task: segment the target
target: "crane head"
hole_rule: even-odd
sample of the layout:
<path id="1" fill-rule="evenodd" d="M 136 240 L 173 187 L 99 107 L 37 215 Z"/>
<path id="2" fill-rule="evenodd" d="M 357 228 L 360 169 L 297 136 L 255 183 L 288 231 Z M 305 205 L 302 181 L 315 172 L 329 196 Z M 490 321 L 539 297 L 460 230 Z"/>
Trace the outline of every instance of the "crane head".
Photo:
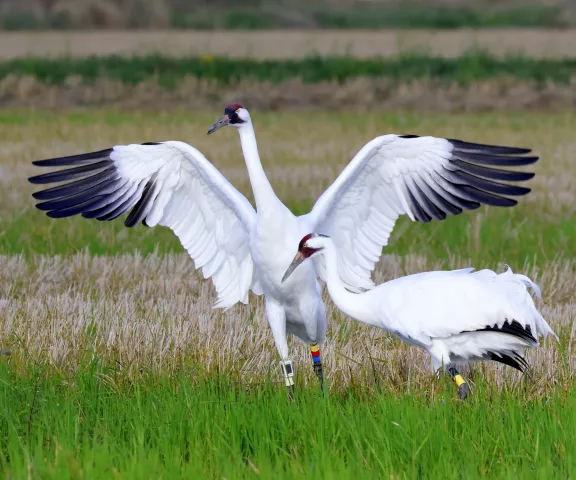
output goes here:
<path id="1" fill-rule="evenodd" d="M 240 104 L 231 104 L 225 108 L 224 114 L 219 120 L 214 123 L 207 133 L 209 135 L 215 132 L 219 129 L 225 126 L 232 126 L 238 128 L 244 124 L 250 122 L 250 117 L 248 111 Z"/>
<path id="2" fill-rule="evenodd" d="M 281 282 L 284 282 L 301 263 L 323 250 L 325 247 L 325 242 L 329 237 L 326 235 L 316 233 L 312 233 L 303 237 L 299 244 L 297 253 L 284 275 Z"/>

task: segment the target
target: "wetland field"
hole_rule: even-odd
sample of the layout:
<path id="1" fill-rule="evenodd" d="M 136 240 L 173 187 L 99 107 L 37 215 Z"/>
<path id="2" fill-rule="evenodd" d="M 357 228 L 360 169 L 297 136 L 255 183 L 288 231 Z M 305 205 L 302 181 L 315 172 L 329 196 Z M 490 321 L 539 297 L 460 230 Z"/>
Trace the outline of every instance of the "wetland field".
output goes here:
<path id="1" fill-rule="evenodd" d="M 185 141 L 200 149 L 249 200 L 251 191 L 236 132 L 228 129 L 208 138 L 205 132 L 222 111 L 125 112 L 98 109 L 52 112 L 18 109 L 0 112 L 0 472 L 4 478 L 346 478 L 566 478 L 576 475 L 576 353 L 574 325 L 576 320 L 576 116 L 566 113 L 443 113 L 279 111 L 251 111 L 264 167 L 279 197 L 296 213 L 305 213 L 364 143 L 383 133 L 433 135 L 485 143 L 529 147 L 542 158 L 533 166 L 532 192 L 511 209 L 485 208 L 440 222 L 416 224 L 402 217 L 375 272 L 376 283 L 423 270 L 474 267 L 512 270 L 530 275 L 542 288 L 541 312 L 561 338 L 558 345 L 550 338 L 527 357 L 533 369 L 524 376 L 507 367 L 485 364 L 463 369 L 473 391 L 468 402 L 458 401 L 451 381 L 433 376 L 428 357 L 380 331 L 360 325 L 340 314 L 327 297 L 328 337 L 323 352 L 326 394 L 319 392 L 307 346 L 291 339 L 297 382 L 296 403 L 289 402 L 279 372 L 277 355 L 260 297 L 251 296 L 249 305 L 238 305 L 226 311 L 212 309 L 215 297 L 211 283 L 204 281 L 170 230 L 124 227 L 121 219 L 106 224 L 79 218 L 51 220 L 35 208 L 28 177 L 42 172 L 31 161 L 102 149 L 112 145 L 172 139 Z"/>

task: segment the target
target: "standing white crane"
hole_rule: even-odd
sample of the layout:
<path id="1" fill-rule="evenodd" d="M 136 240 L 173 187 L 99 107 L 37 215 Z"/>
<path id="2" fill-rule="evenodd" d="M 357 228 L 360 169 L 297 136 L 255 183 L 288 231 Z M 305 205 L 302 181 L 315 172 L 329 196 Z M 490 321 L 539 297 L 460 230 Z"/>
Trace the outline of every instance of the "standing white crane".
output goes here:
<path id="1" fill-rule="evenodd" d="M 76 215 L 108 221 L 130 211 L 124 225 L 131 227 L 141 222 L 150 227 L 162 225 L 172 229 L 205 277 L 211 277 L 218 295 L 216 307 L 229 307 L 240 301 L 247 304 L 249 291 L 265 295 L 267 315 L 281 360 L 282 371 L 287 386 L 293 388 L 293 366 L 289 358 L 287 334 L 293 334 L 310 345 L 314 368 L 322 384 L 323 379 L 319 345 L 325 340 L 326 322 L 318 276 L 326 278 L 323 263 L 304 265 L 286 284 L 280 281 L 293 256 L 295 247 L 304 234 L 315 230 L 331 234 L 338 248 L 340 275 L 350 290 L 359 291 L 372 288 L 371 273 L 399 216 L 405 214 L 415 221 L 427 222 L 433 218 L 442 219 L 485 204 L 508 207 L 518 203 L 507 196 L 525 195 L 530 189 L 501 182 L 529 180 L 534 174 L 488 167 L 529 165 L 539 158 L 525 155 L 531 150 L 468 143 L 456 140 L 408 135 L 386 135 L 378 137 L 366 144 L 317 202 L 309 214 L 297 217 L 277 198 L 262 168 L 250 115 L 243 106 L 235 104 L 225 108 L 225 115 L 210 128 L 209 134 L 226 125 L 237 127 L 254 195 L 257 213 L 251 205 L 198 150 L 185 143 L 174 141 L 118 146 L 97 152 L 33 162 L 44 167 L 73 166 L 66 169 L 29 178 L 34 184 L 67 183 L 34 193 L 39 208 L 54 218 Z"/>
<path id="2" fill-rule="evenodd" d="M 432 358 L 433 369 L 438 372 L 444 365 L 458 386 L 461 399 L 467 397 L 467 384 L 453 364 L 467 363 L 472 361 L 491 360 L 511 366 L 522 371 L 528 366 L 523 351 L 538 346 L 538 337 L 550 334 L 559 339 L 536 308 L 527 287 L 531 287 L 537 296 L 541 296 L 539 287 L 524 275 L 514 274 L 510 268 L 500 275 L 488 269 L 475 272 L 473 268 L 450 271 L 433 271 L 405 276 L 382 284 L 367 292 L 355 294 L 348 291 L 339 274 L 339 254 L 332 239 L 325 235 L 313 233 L 303 237 L 298 246 L 298 251 L 282 280 L 286 281 L 300 264 L 310 257 L 321 256 L 325 259 L 327 288 L 332 300 L 343 313 L 359 321 L 388 331 L 410 345 L 424 348 Z"/>

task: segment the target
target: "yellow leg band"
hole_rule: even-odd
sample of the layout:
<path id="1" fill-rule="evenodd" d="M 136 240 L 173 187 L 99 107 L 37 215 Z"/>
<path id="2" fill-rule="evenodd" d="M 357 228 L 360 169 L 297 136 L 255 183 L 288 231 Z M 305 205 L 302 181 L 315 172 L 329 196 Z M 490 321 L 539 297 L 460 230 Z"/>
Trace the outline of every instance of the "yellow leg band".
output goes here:
<path id="1" fill-rule="evenodd" d="M 454 381 L 458 387 L 466 383 L 463 377 L 459 374 L 458 374 L 454 377 Z"/>
<path id="2" fill-rule="evenodd" d="M 317 352 L 321 349 L 319 349 L 319 345 L 317 344 L 310 344 L 310 349 L 312 353 Z"/>

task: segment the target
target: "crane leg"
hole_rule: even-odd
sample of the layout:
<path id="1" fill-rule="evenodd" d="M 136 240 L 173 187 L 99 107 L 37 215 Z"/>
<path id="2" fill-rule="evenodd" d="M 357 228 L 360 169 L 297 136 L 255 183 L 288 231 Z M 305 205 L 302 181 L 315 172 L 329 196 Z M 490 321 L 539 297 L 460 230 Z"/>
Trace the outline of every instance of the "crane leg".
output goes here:
<path id="1" fill-rule="evenodd" d="M 313 363 L 314 371 L 320 382 L 321 390 L 324 391 L 324 386 L 323 371 L 321 359 L 320 349 L 319 345 L 315 343 L 310 343 L 310 347 Z"/>
<path id="2" fill-rule="evenodd" d="M 459 392 L 460 399 L 463 400 L 467 398 L 468 392 L 468 385 L 464 379 L 453 365 L 447 364 L 447 369 L 458 388 Z"/>
<path id="3" fill-rule="evenodd" d="M 286 315 L 282 306 L 273 299 L 266 299 L 266 311 L 269 323 L 271 327 L 276 346 L 281 359 L 280 365 L 285 384 L 288 388 L 289 398 L 294 402 L 294 371 L 292 362 L 288 357 L 288 347 L 286 333 Z"/>

